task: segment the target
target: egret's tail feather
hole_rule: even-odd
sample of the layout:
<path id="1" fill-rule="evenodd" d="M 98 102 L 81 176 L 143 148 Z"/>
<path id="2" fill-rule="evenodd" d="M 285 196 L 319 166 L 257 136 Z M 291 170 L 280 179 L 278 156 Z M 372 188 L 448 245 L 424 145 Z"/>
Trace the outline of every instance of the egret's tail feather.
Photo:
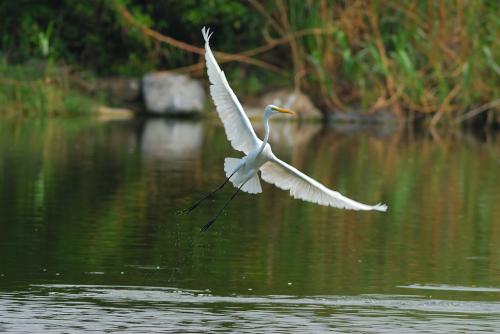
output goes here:
<path id="1" fill-rule="evenodd" d="M 255 175 L 247 181 L 241 189 L 243 191 L 252 194 L 257 194 L 262 192 L 261 184 L 260 183 L 259 177 L 257 174 Z"/>
<path id="2" fill-rule="evenodd" d="M 248 177 L 245 171 L 239 169 L 230 180 L 235 187 L 241 187 L 241 191 L 253 194 L 261 193 L 262 190 L 258 174 L 247 180 Z M 242 162 L 241 159 L 233 158 L 225 158 L 224 166 L 224 170 L 227 178 L 236 170 L 240 168 Z"/>

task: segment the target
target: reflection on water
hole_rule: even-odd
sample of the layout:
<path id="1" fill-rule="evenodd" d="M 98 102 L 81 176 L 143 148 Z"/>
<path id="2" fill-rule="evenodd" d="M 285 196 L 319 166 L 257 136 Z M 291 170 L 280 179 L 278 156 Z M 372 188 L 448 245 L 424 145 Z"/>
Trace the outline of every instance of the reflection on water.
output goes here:
<path id="1" fill-rule="evenodd" d="M 99 123 L 77 120 L 60 120 L 37 123 L 0 121 L 0 326 L 0 330 L 36 332 L 71 330 L 160 331 L 167 329 L 190 331 L 234 330 L 313 331 L 401 332 L 403 326 L 411 331 L 458 332 L 499 328 L 500 303 L 500 207 L 500 136 L 493 133 L 420 134 L 390 127 L 326 126 L 315 124 L 273 123 L 271 140 L 275 154 L 322 182 L 359 201 L 368 203 L 387 202 L 388 213 L 343 211 L 294 200 L 284 192 L 267 184 L 259 196 L 240 194 L 207 234 L 197 232 L 232 192 L 228 188 L 186 217 L 176 214 L 223 180 L 223 159 L 242 156 L 230 148 L 219 121 L 155 120 Z"/>
<path id="2" fill-rule="evenodd" d="M 174 122 L 161 119 L 154 119 L 146 122 L 141 138 L 141 149 L 142 153 L 147 160 L 162 160 L 166 162 L 176 163 L 178 160 L 191 159 L 199 155 L 203 139 L 203 127 L 200 122 L 184 121 L 181 120 Z"/>

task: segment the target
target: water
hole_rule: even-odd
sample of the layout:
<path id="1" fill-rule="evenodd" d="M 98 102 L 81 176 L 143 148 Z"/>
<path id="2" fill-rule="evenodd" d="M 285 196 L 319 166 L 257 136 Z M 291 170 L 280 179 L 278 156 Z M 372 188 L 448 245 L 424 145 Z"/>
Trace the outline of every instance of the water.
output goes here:
<path id="1" fill-rule="evenodd" d="M 230 148 L 219 122 L 157 119 L 144 121 L 101 122 L 80 120 L 0 122 L 0 331 L 23 332 L 283 332 L 352 332 L 356 333 L 401 332 L 500 332 L 500 135 L 493 133 L 470 133 L 422 134 L 390 127 L 329 126 L 285 123 L 272 124 L 271 142 L 277 155 L 315 178 L 354 199 L 371 204 L 383 201 L 389 205 L 389 212 L 354 212 L 316 206 L 290 198 L 286 193 L 263 183 L 263 195 L 240 194 L 206 234 L 199 231 L 234 190 L 228 188 L 187 216 L 177 213 L 223 181 L 223 158 L 241 156 Z"/>

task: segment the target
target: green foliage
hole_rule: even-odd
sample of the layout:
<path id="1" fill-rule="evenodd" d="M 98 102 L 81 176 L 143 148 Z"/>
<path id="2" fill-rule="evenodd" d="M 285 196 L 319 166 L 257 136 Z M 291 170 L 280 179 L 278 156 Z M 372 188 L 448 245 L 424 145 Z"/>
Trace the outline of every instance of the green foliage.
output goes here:
<path id="1" fill-rule="evenodd" d="M 147 52 L 147 46 L 142 39 L 133 38 L 133 34 L 129 35 L 122 32 L 125 27 L 119 25 L 116 17 L 116 13 L 110 6 L 108 1 L 98 0 L 81 1 L 73 0 L 39 1 L 20 0 L 15 2 L 3 2 L 0 8 L 0 12 L 5 13 L 5 20 L 0 21 L 0 31 L 4 32 L 1 39 L 2 52 L 9 63 L 22 63 L 33 58 L 44 58 L 50 56 L 60 62 L 70 63 L 72 67 L 92 69 L 104 74 L 116 73 L 125 64 L 135 57 L 141 58 L 141 52 Z"/>
<path id="2" fill-rule="evenodd" d="M 129 74 L 140 74 L 155 68 L 183 66 L 193 61 L 193 56 L 172 48 L 158 49 L 158 45 L 142 34 L 139 30 L 120 18 L 113 1 L 99 0 L 79 1 L 75 0 L 37 1 L 22 0 L 15 2 L 5 2 L 0 5 L 0 11 L 7 14 L 0 24 L 2 53 L 10 63 L 21 63 L 33 58 L 45 57 L 50 53 L 56 59 L 70 64 L 74 67 L 90 69 L 104 75 Z M 247 4 L 227 0 L 221 1 L 164 1 L 154 2 L 129 0 L 116 2 L 127 7 L 138 22 L 180 40 L 201 44 L 200 28 L 205 25 L 210 26 L 217 31 L 214 39 L 220 49 L 234 51 L 234 44 L 243 41 L 249 47 L 259 44 L 259 26 L 262 20 L 257 15 L 252 15 Z M 236 33 L 241 37 L 235 39 L 225 38 Z"/>
<path id="3" fill-rule="evenodd" d="M 0 54 L 8 64 L 21 64 L 33 59 L 42 59 L 48 63 L 66 64 L 77 70 L 89 70 L 99 75 L 139 75 L 155 69 L 174 69 L 202 62 L 200 55 L 183 50 L 153 38 L 124 17 L 120 8 L 126 8 L 136 22 L 160 34 L 198 47 L 202 46 L 200 31 L 202 26 L 210 26 L 215 33 L 212 40 L 215 50 L 235 54 L 261 47 L 278 39 L 292 38 L 256 55 L 259 59 L 282 68 L 284 73 L 277 74 L 245 63 L 225 63 L 224 68 L 233 85 L 247 94 L 259 93 L 269 86 L 296 86 L 309 94 L 321 108 L 331 110 L 351 103 L 371 107 L 384 106 L 429 113 L 441 109 L 447 112 L 458 112 L 500 98 L 500 37 L 499 3 L 495 1 L 470 1 L 460 4 L 451 0 L 441 2 L 408 0 L 397 2 L 375 2 L 360 6 L 357 2 L 266 0 L 244 2 L 228 0 L 145 1 L 141 0 L 68 0 L 40 1 L 20 0 L 15 2 L 1 2 L 0 10 L 4 18 L 0 23 Z"/>
<path id="4" fill-rule="evenodd" d="M 95 97 L 91 98 L 71 87 L 69 80 L 68 75 L 61 70 L 42 63 L 34 63 L 25 65 L 0 65 L 0 115 L 7 116 L 49 116 L 71 114 L 82 114 L 87 113 L 94 109 L 99 99 Z"/>
<path id="5" fill-rule="evenodd" d="M 279 27 L 272 28 L 281 35 L 313 29 L 321 31 L 297 39 L 290 45 L 291 55 L 287 58 L 293 60 L 295 71 L 307 73 L 299 85 L 323 105 L 336 109 L 346 103 L 360 102 L 367 107 L 393 107 L 398 109 L 433 112 L 439 109 L 445 112 L 462 112 L 476 105 L 486 103 L 500 98 L 499 79 L 500 67 L 495 59 L 500 59 L 499 44 L 500 19 L 497 14 L 500 9 L 499 3 L 493 1 L 460 3 L 453 1 L 436 2 L 426 1 L 377 2 L 360 6 L 327 1 L 303 2 L 277 0 L 272 2 L 276 6 L 268 6 L 270 16 L 278 23 Z"/>

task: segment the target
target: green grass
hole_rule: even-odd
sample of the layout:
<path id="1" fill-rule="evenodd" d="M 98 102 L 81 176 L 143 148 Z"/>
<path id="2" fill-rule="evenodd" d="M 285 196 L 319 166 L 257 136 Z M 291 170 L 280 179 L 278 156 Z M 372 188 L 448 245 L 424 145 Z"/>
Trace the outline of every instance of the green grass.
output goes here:
<path id="1" fill-rule="evenodd" d="M 70 75 L 62 68 L 55 67 L 44 63 L 30 63 L 23 65 L 0 65 L 0 116 L 17 117 L 38 117 L 57 116 L 87 114 L 95 108 L 99 99 L 85 94 L 74 87 Z"/>
<path id="2" fill-rule="evenodd" d="M 389 108 L 403 117 L 408 110 L 436 116 L 436 121 L 458 115 L 474 107 L 500 98 L 500 41 L 499 37 L 500 19 L 497 14 L 500 9 L 498 2 L 449 0 L 440 2 L 408 0 L 399 2 L 376 1 L 362 4 L 355 1 L 344 4 L 332 1 L 318 1 L 306 2 L 275 0 L 269 2 L 268 30 L 281 37 L 316 28 L 317 33 L 291 39 L 288 48 L 294 76 L 301 74 L 294 84 L 307 92 L 328 109 L 341 109 L 345 105 L 356 104 L 371 110 Z"/>

